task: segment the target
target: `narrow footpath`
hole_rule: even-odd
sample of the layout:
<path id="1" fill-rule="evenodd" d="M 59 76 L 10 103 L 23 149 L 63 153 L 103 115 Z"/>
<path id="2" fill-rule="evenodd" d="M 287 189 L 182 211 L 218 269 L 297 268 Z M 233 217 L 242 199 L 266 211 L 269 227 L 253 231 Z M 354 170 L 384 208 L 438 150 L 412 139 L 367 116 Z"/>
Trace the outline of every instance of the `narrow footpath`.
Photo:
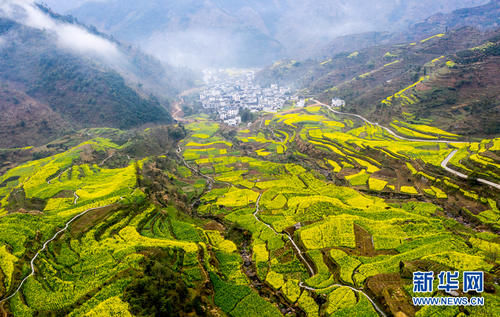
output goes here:
<path id="1" fill-rule="evenodd" d="M 70 224 L 77 220 L 79 218 L 92 211 L 98 210 L 112 206 L 113 204 L 109 204 L 105 206 L 91 208 L 84 211 L 80 213 L 75 216 L 65 224 L 64 228 L 56 232 L 53 237 L 46 241 L 43 245 L 41 249 L 37 251 L 37 252 L 33 257 L 30 262 L 31 269 L 31 273 L 24 278 L 21 282 L 17 289 L 9 296 L 1 300 L 0 299 L 0 304 L 6 302 L 15 296 L 22 288 L 28 278 L 35 275 L 35 261 L 40 255 L 48 246 L 52 242 L 62 233 L 66 231 L 69 228 Z"/>
<path id="2" fill-rule="evenodd" d="M 378 123 L 374 123 L 362 116 L 357 114 L 347 113 L 338 111 L 334 109 L 329 105 L 322 103 L 314 98 L 313 101 L 327 108 L 331 111 L 336 114 L 354 117 L 358 118 L 370 125 L 376 126 L 381 128 L 386 131 L 391 135 L 396 138 L 401 140 L 413 142 L 429 142 L 433 143 L 456 144 L 466 144 L 471 142 L 447 140 L 439 140 L 419 139 L 407 138 L 399 135 L 395 132 L 387 127 L 383 126 Z M 458 151 L 459 150 L 453 150 L 443 161 L 440 166 L 450 173 L 451 173 L 460 178 L 468 179 L 470 178 L 466 175 L 450 168 L 448 166 L 449 161 L 451 160 Z M 481 183 L 485 184 L 500 190 L 500 184 L 489 181 L 481 178 L 477 178 L 476 180 Z"/>
<path id="3" fill-rule="evenodd" d="M 265 222 L 258 217 L 258 214 L 260 210 L 260 201 L 262 196 L 262 192 L 257 199 L 255 212 L 253 214 L 256 220 L 263 224 L 269 228 L 277 235 L 285 236 L 292 244 L 295 250 L 302 261 L 306 266 L 312 276 L 316 275 L 315 274 L 311 264 L 309 262 L 303 255 L 302 251 L 300 249 L 289 233 L 279 233 L 269 224 Z M 383 310 L 379 308 L 375 301 L 368 296 L 363 290 L 354 288 L 354 287 L 347 285 L 339 284 L 335 283 L 320 289 L 315 288 L 308 286 L 302 281 L 298 282 L 300 287 L 310 291 L 315 291 L 326 290 L 335 287 L 347 287 L 354 291 L 363 295 L 369 300 L 375 309 L 381 316 L 385 317 L 387 316 Z"/>
<path id="4" fill-rule="evenodd" d="M 291 235 L 287 233 L 280 233 L 275 230 L 271 225 L 261 220 L 259 216 L 260 206 L 260 201 L 262 197 L 262 193 L 260 193 L 258 198 L 256 202 L 256 206 L 253 215 L 257 221 L 261 223 L 270 229 L 274 232 L 274 234 L 286 237 L 292 244 L 297 254 L 307 268 L 311 276 L 315 276 L 315 273 L 312 266 L 309 262 L 304 256 L 303 253 L 298 246 Z M 310 291 L 316 291 L 329 289 L 335 287 L 340 287 L 344 286 L 349 288 L 356 292 L 363 294 L 371 303 L 380 316 L 387 317 L 384 311 L 380 309 L 373 299 L 372 299 L 362 290 L 354 288 L 348 285 L 334 284 L 321 289 L 316 289 L 308 286 L 302 281 L 300 281 L 299 286 Z M 177 150 L 177 154 L 181 159 L 184 165 L 192 171 L 200 175 L 206 179 L 209 184 L 209 186 L 211 189 L 215 180 L 209 176 L 205 175 L 187 163 L 182 156 L 182 148 L 179 146 Z M 233 185 L 229 183 L 224 183 L 231 186 Z"/>

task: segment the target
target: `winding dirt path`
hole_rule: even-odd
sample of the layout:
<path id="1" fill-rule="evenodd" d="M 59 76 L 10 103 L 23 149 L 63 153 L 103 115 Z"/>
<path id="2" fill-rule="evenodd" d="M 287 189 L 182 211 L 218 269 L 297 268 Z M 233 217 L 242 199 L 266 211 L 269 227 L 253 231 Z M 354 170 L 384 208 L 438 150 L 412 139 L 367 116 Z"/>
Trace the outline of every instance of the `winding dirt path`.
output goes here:
<path id="1" fill-rule="evenodd" d="M 292 244 L 296 252 L 302 261 L 306 266 L 311 276 L 314 276 L 315 274 L 313 267 L 305 257 L 295 241 L 294 241 L 292 236 L 288 233 L 280 233 L 275 230 L 274 227 L 260 219 L 258 214 L 260 210 L 260 202 L 263 194 L 260 193 L 256 202 L 256 206 L 253 215 L 257 221 L 261 223 L 270 229 L 274 232 L 274 234 L 286 237 Z M 186 162 L 182 155 L 182 149 L 179 144 L 176 153 L 182 161 L 185 166 L 195 173 L 200 175 L 206 179 L 209 185 L 210 191 L 215 181 L 213 178 L 209 176 L 204 174 L 197 170 Z M 354 291 L 361 293 L 371 302 L 377 312 L 383 317 L 387 317 L 384 311 L 379 308 L 375 301 L 370 298 L 366 293 L 359 289 L 356 289 L 350 286 L 346 285 L 337 284 L 333 284 L 322 289 L 321 290 L 328 289 L 334 287 L 341 287 L 343 286 L 348 287 Z M 299 287 L 312 291 L 316 291 L 320 290 L 310 287 L 306 285 L 300 280 Z M 232 186 L 232 184 L 226 182 L 222 182 L 230 186 Z"/>
<path id="2" fill-rule="evenodd" d="M 74 195 L 74 199 L 73 204 L 76 205 L 78 200 L 79 200 L 80 197 L 76 194 L 76 190 L 73 195 Z"/>
<path id="3" fill-rule="evenodd" d="M 260 210 L 260 202 L 262 195 L 262 193 L 260 193 L 258 198 L 256 202 L 256 208 L 254 213 L 253 214 L 256 220 L 260 222 L 269 228 L 277 235 L 285 236 L 292 244 L 298 255 L 307 267 L 311 275 L 311 276 L 315 275 L 314 271 L 312 267 L 303 255 L 302 251 L 300 249 L 293 239 L 290 234 L 286 233 L 279 233 L 269 224 L 265 222 L 259 218 L 258 214 Z"/>
<path id="4" fill-rule="evenodd" d="M 260 201 L 262 196 L 262 192 L 257 199 L 255 212 L 253 214 L 256 220 L 263 224 L 269 228 L 277 235 L 286 236 L 287 238 L 292 244 L 298 255 L 307 267 L 311 275 L 314 276 L 315 274 L 312 266 L 304 256 L 302 252 L 289 233 L 280 233 L 275 230 L 271 225 L 265 222 L 258 217 L 258 214 L 260 210 Z M 370 298 L 363 290 L 354 288 L 348 285 L 336 284 L 332 284 L 326 287 L 320 289 L 307 286 L 304 282 L 300 281 L 299 286 L 307 290 L 313 291 L 326 290 L 335 287 L 347 287 L 356 292 L 364 295 L 371 303 L 375 309 L 382 317 L 388 317 L 383 310 L 379 308 L 375 301 Z"/>
<path id="5" fill-rule="evenodd" d="M 173 109 L 172 116 L 175 120 L 181 122 L 186 120 L 180 115 L 183 113 L 183 112 L 180 106 L 181 102 L 182 101 L 177 101 L 173 103 Z"/>
<path id="6" fill-rule="evenodd" d="M 105 162 L 112 158 L 113 157 L 115 153 L 110 154 L 109 156 L 102 160 L 100 164 L 97 165 L 100 167 L 105 164 Z"/>
<path id="7" fill-rule="evenodd" d="M 382 316 L 387 317 L 387 316 L 384 311 L 381 310 L 378 306 L 366 293 L 359 289 L 357 289 L 347 285 L 335 284 L 333 284 L 327 287 L 319 289 L 310 287 L 303 284 L 304 283 L 300 281 L 299 286 L 305 289 L 312 291 L 324 290 L 335 287 L 347 287 L 353 291 L 354 291 L 363 295 L 369 300 L 378 313 Z"/>
<path id="8" fill-rule="evenodd" d="M 47 184 L 50 185 L 52 184 L 50 183 L 54 180 L 58 179 L 63 174 L 67 171 L 72 169 L 72 167 L 70 167 L 62 171 L 56 176 L 55 177 L 50 179 L 51 180 L 47 180 Z"/>
<path id="9" fill-rule="evenodd" d="M 86 214 L 92 211 L 101 209 L 109 207 L 114 204 L 109 204 L 109 205 L 98 207 L 91 208 L 84 211 L 78 214 L 68 221 L 64 227 L 64 228 L 56 232 L 53 237 L 48 240 L 44 243 L 42 247 L 33 257 L 30 262 L 31 269 L 31 273 L 24 278 L 21 282 L 17 289 L 9 296 L 1 300 L 0 301 L 0 305 L 6 302 L 15 296 L 22 288 L 28 278 L 35 275 L 35 261 L 43 251 L 47 248 L 50 243 L 56 239 L 61 233 L 65 232 L 74 221 Z"/>
<path id="10" fill-rule="evenodd" d="M 181 106 L 184 102 L 184 97 L 189 95 L 200 91 L 200 88 L 191 88 L 193 89 L 189 89 L 182 92 L 178 95 L 178 100 L 174 101 L 172 105 L 172 116 L 176 121 L 181 122 L 189 122 L 189 120 L 186 120 L 183 116 L 183 111 L 181 107 Z"/>
<path id="11" fill-rule="evenodd" d="M 365 123 L 379 127 L 383 129 L 396 138 L 407 141 L 416 142 L 430 142 L 434 143 L 457 144 L 467 144 L 471 142 L 458 141 L 450 140 L 442 140 L 422 139 L 418 139 L 408 138 L 398 135 L 397 133 L 390 129 L 377 123 L 372 122 L 364 117 L 360 115 L 356 114 L 341 112 L 334 109 L 329 105 L 320 102 L 320 101 L 314 99 L 312 100 L 318 104 L 327 107 L 331 111 L 336 114 L 350 116 L 358 118 L 365 122 Z"/>
<path id="12" fill-rule="evenodd" d="M 453 150 L 448 156 L 441 164 L 441 167 L 445 169 L 447 171 L 461 178 L 465 179 L 469 179 L 469 176 L 459 172 L 452 169 L 447 166 L 450 160 L 455 156 L 458 151 L 459 150 Z M 495 183 L 481 178 L 476 178 L 477 181 L 495 188 L 499 190 L 500 190 L 500 184 Z"/>
<path id="13" fill-rule="evenodd" d="M 437 140 L 419 139 L 407 138 L 399 135 L 395 132 L 387 127 L 383 126 L 378 123 L 374 123 L 362 116 L 357 114 L 347 113 L 338 111 L 334 109 L 329 105 L 320 102 L 320 101 L 313 99 L 313 101 L 321 105 L 327 107 L 331 111 L 336 114 L 350 116 L 358 118 L 365 122 L 365 123 L 379 127 L 386 131 L 395 138 L 400 139 L 405 141 L 416 142 L 429 142 L 433 143 L 456 144 L 467 144 L 471 142 L 447 140 Z M 469 176 L 452 169 L 447 166 L 449 162 L 459 150 L 454 150 L 445 158 L 441 164 L 442 168 L 458 177 L 465 179 L 469 179 Z M 495 183 L 484 179 L 478 178 L 477 181 L 495 188 L 500 190 L 500 184 Z"/>
<path id="14" fill-rule="evenodd" d="M 217 181 L 213 178 L 209 176 L 204 174 L 200 171 L 193 167 L 185 161 L 184 157 L 182 155 L 182 149 L 179 145 L 176 151 L 177 156 L 180 158 L 184 165 L 194 173 L 199 175 L 206 179 L 207 181 L 208 187 L 207 191 L 208 191 L 212 190 L 213 186 L 216 182 L 228 185 L 229 186 L 233 186 L 232 184 L 227 182 L 221 181 Z"/>
<path id="15" fill-rule="evenodd" d="M 453 150 L 445 159 L 441 164 L 441 167 L 450 173 L 451 173 L 459 177 L 464 179 L 468 179 L 469 178 L 468 176 L 464 174 L 459 172 L 452 169 L 447 166 L 449 162 L 454 156 L 458 151 L 459 150 Z"/>
<path id="16" fill-rule="evenodd" d="M 207 183 L 208 186 L 207 191 L 211 191 L 215 182 L 215 180 L 211 177 L 202 173 L 187 163 L 182 154 L 182 149 L 179 145 L 178 148 L 176 151 L 177 156 L 178 156 L 186 167 L 192 172 L 201 176 L 206 179 Z"/>

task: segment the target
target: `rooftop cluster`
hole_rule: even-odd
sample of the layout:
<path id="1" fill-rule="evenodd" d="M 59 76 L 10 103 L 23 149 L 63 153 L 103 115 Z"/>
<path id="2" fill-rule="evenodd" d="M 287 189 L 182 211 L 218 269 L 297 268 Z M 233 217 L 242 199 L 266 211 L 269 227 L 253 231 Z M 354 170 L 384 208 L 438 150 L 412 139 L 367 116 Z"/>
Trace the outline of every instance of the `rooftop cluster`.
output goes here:
<path id="1" fill-rule="evenodd" d="M 274 84 L 267 88 L 263 88 L 259 85 L 255 83 L 255 71 L 230 72 L 226 70 L 208 70 L 204 72 L 204 77 L 206 84 L 206 88 L 200 93 L 200 100 L 204 109 L 210 112 L 216 113 L 219 120 L 230 125 L 236 125 L 241 123 L 240 109 L 248 109 L 253 112 L 263 111 L 270 112 L 276 112 L 283 107 L 286 102 L 290 100 L 292 96 L 289 88 L 281 87 Z"/>

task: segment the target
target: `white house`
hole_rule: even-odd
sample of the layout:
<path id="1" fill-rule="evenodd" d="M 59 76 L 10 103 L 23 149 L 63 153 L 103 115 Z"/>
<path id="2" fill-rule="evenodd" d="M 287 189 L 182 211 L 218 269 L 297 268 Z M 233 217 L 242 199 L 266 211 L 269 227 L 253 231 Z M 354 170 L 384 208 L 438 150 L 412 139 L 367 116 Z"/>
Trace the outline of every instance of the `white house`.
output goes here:
<path id="1" fill-rule="evenodd" d="M 344 100 L 337 98 L 333 98 L 332 101 L 332 106 L 335 107 L 341 107 L 346 105 L 346 102 Z"/>

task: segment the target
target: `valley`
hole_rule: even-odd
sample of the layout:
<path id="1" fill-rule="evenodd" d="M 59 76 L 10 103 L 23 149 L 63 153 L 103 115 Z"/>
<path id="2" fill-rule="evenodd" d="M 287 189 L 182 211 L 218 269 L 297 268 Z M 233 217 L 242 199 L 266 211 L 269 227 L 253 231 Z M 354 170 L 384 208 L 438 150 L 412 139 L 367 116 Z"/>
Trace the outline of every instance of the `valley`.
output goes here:
<path id="1" fill-rule="evenodd" d="M 310 100 L 306 107 L 265 115 L 246 129 L 229 128 L 199 116 L 187 117 L 182 125 L 188 134 L 179 141 L 179 146 L 151 147 L 151 155 L 130 150 L 142 144 L 114 144 L 124 132 L 107 130 L 108 138 L 97 137 L 62 153 L 22 165 L 5 173 L 1 179 L 3 241 L 10 246 L 3 251 L 2 263 L 4 298 L 10 295 L 9 306 L 12 312 L 62 311 L 71 312 L 83 298 L 89 298 L 78 312 L 109 311 L 129 307 L 119 296 L 151 248 L 174 248 L 185 253 L 184 260 L 176 262 L 191 294 L 200 297 L 205 306 L 231 315 L 250 314 L 278 315 L 294 307 L 295 314 L 320 315 L 326 313 L 340 316 L 356 311 L 366 315 L 394 315 L 399 312 L 412 316 L 428 316 L 430 308 L 418 310 L 409 305 L 411 290 L 407 271 L 421 268 L 480 269 L 486 271 L 486 300 L 496 301 L 495 271 L 498 264 L 496 237 L 499 191 L 471 179 L 462 179 L 442 168 L 441 164 L 452 153 L 458 153 L 447 161 L 448 167 L 467 173 L 485 174 L 479 162 L 487 162 L 498 150 L 499 139 L 481 140 L 471 142 L 434 140 L 427 134 L 425 139 L 411 140 L 368 120 L 343 114 L 325 104 Z M 470 313 L 487 316 L 493 313 L 487 307 L 466 307 Z M 165 137 L 165 132 L 151 129 L 144 132 L 144 139 Z M 484 177 L 498 184 L 499 176 L 493 167 Z M 37 231 L 19 225 L 33 221 L 39 223 Z M 193 290 L 204 283 L 210 286 L 204 295 Z M 25 206 L 27 213 L 10 213 L 19 206 Z M 400 295 L 395 297 L 383 292 L 387 287 Z M 9 231 L 25 232 L 12 240 Z M 29 206 L 39 200 L 39 212 Z M 84 256 L 89 259 L 80 264 L 75 259 Z M 42 293 L 46 301 L 35 301 Z M 455 309 L 441 307 L 442 313 Z M 29 270 L 33 258 L 34 270 Z"/>
<path id="2" fill-rule="evenodd" d="M 487 317 L 500 315 L 500 0 L 380 1 L 375 4 L 364 1 L 231 1 L 221 0 L 164 2 L 48 0 L 50 6 L 75 15 L 61 15 L 42 2 L 6 0 L 0 4 L 0 316 L 99 316 L 364 317 Z M 432 300 L 442 300 L 455 305 L 432 304 Z M 428 306 L 414 299 L 428 299 Z"/>

